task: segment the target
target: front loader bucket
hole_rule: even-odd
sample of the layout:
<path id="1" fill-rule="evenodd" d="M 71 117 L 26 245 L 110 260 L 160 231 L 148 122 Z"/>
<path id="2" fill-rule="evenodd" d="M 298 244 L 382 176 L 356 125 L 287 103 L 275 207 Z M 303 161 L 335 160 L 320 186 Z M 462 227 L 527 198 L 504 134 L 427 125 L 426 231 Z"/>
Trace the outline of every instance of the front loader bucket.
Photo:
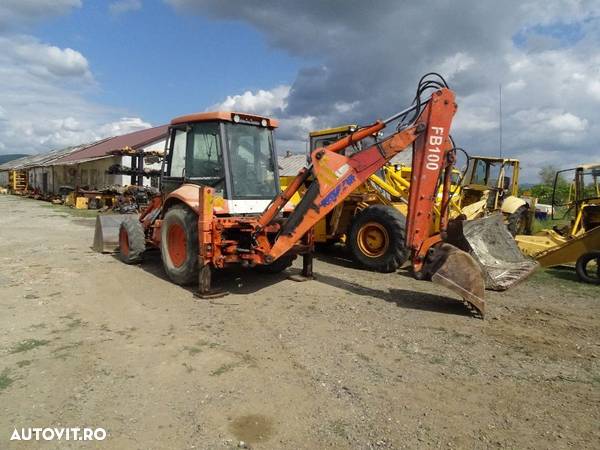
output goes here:
<path id="1" fill-rule="evenodd" d="M 133 216 L 129 214 L 106 214 L 104 215 L 98 215 L 96 221 L 94 237 L 92 248 L 94 251 L 102 253 L 114 253 L 118 251 L 119 247 L 119 231 L 121 223 L 128 217 Z"/>
<path id="2" fill-rule="evenodd" d="M 484 276 L 478 263 L 467 253 L 450 244 L 442 243 L 434 248 L 429 258 L 425 269 L 431 276 L 431 281 L 437 284 L 444 286 L 453 291 L 462 297 L 467 307 L 477 313 L 483 318 L 485 313 L 485 306 L 484 295 L 485 289 Z"/>
<path id="3" fill-rule="evenodd" d="M 448 236 L 446 241 L 472 255 L 475 260 L 479 263 L 484 275 L 486 289 L 502 291 L 507 289 L 531 275 L 539 267 L 538 263 L 522 254 L 515 241 L 508 231 L 504 222 L 502 214 L 498 213 L 485 218 L 467 221 L 451 221 L 448 227 Z"/>

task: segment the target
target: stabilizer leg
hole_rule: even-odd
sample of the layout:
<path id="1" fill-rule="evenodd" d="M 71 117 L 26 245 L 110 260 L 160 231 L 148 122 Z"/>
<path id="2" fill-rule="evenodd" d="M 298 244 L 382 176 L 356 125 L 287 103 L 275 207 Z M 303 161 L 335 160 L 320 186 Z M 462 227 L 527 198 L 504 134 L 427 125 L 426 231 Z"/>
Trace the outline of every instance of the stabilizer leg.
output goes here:
<path id="1" fill-rule="evenodd" d="M 221 289 L 212 289 L 212 269 L 210 265 L 202 265 L 199 270 L 199 283 L 197 297 L 205 299 L 209 299 L 218 298 L 226 296 L 228 292 Z"/>
<path id="2" fill-rule="evenodd" d="M 311 229 L 303 238 L 303 243 L 306 248 L 306 252 L 302 254 L 303 267 L 300 275 L 292 275 L 288 278 L 294 281 L 301 282 L 315 279 L 314 278 L 313 269 L 314 245 L 313 233 Z"/>

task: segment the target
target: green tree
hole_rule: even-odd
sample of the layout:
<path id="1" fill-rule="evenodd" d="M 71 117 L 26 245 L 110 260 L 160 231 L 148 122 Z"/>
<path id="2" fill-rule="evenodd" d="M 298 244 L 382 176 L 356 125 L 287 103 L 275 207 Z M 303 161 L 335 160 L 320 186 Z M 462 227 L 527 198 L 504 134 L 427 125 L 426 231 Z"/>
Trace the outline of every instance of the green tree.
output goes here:
<path id="1" fill-rule="evenodd" d="M 556 173 L 558 170 L 555 165 L 549 164 L 541 167 L 539 171 L 538 170 L 538 175 L 540 179 L 542 184 L 552 186 L 554 183 Z"/>
<path id="2" fill-rule="evenodd" d="M 551 204 L 554 196 L 554 204 L 557 205 L 566 203 L 569 199 L 569 184 L 562 176 L 556 177 L 556 172 L 559 170 L 553 165 L 546 165 L 541 167 L 538 173 L 541 182 L 542 183 L 531 187 L 530 192 L 536 197 L 540 203 Z M 555 178 L 556 180 L 556 187 L 555 184 Z"/>

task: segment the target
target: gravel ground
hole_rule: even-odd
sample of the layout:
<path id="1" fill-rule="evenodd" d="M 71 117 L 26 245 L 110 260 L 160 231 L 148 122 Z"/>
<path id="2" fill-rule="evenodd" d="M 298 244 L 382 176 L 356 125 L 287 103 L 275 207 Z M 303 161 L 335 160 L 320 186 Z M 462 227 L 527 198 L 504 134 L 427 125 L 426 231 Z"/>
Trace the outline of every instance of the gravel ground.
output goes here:
<path id="1" fill-rule="evenodd" d="M 0 195 L 0 414 L 0 448 L 212 449 L 246 447 L 258 449 L 373 448 L 500 448 L 523 449 L 600 448 L 600 365 L 600 288 L 577 283 L 571 270 L 542 271 L 507 293 L 489 293 L 487 320 L 473 319 L 452 294 L 431 283 L 415 281 L 405 272 L 382 274 L 359 270 L 337 250 L 319 255 L 315 263 L 316 280 L 302 283 L 247 270 L 222 273 L 215 282 L 231 294 L 211 301 L 194 298 L 193 291 L 167 282 L 157 253 L 150 253 L 141 266 L 125 266 L 114 257 L 91 252 L 94 220 L 76 217 L 46 203 Z M 9 442 L 15 427 L 104 427 L 109 434 L 103 442 Z M 287 274 L 300 271 L 298 262 Z"/>

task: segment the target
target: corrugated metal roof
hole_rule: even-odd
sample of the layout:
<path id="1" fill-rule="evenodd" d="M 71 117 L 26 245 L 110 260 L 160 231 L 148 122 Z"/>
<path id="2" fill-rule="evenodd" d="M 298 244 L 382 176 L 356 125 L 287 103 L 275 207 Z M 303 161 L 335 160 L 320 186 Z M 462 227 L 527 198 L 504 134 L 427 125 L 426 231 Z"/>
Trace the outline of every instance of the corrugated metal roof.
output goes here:
<path id="1" fill-rule="evenodd" d="M 0 170 L 13 170 L 15 169 L 20 170 L 35 167 L 47 165 L 51 162 L 57 159 L 86 147 L 89 143 L 84 145 L 76 146 L 53 150 L 45 153 L 39 154 L 31 155 L 11 161 L 0 166 Z"/>
<path id="2" fill-rule="evenodd" d="M 307 159 L 305 154 L 292 154 L 290 155 L 279 155 L 278 158 L 279 172 L 280 176 L 295 176 L 302 168 L 307 166 Z M 400 165 L 411 166 L 412 162 L 412 151 L 408 149 L 393 157 L 390 161 L 391 164 Z"/>
<path id="3" fill-rule="evenodd" d="M 297 175 L 302 168 L 307 166 L 307 159 L 305 154 L 293 154 L 289 155 L 278 155 L 279 175 L 282 176 L 293 176 Z"/>
<path id="4" fill-rule="evenodd" d="M 87 146 L 80 151 L 65 156 L 54 162 L 54 164 L 58 164 L 91 158 L 96 158 L 106 156 L 108 152 L 128 147 L 135 149 L 152 143 L 160 140 L 166 136 L 168 125 L 162 125 L 162 126 L 146 129 L 123 135 L 105 139 L 94 144 Z"/>

